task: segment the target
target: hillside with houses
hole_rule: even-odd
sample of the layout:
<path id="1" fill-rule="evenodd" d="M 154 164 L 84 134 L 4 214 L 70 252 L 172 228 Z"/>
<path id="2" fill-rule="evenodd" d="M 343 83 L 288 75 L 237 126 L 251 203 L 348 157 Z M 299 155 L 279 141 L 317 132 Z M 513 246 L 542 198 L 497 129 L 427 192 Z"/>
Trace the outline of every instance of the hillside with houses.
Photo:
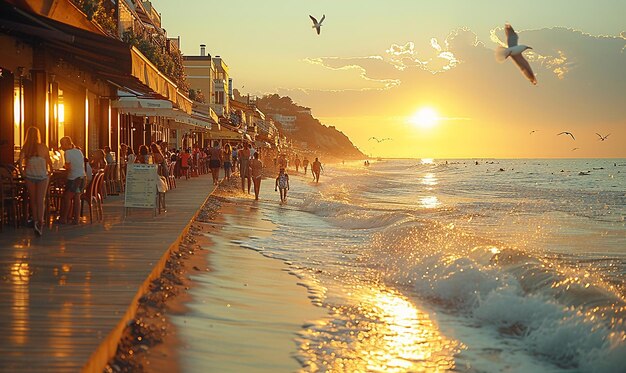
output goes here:
<path id="1" fill-rule="evenodd" d="M 278 129 L 290 139 L 295 147 L 311 151 L 317 151 L 340 158 L 364 158 L 365 156 L 351 141 L 344 133 L 338 130 L 333 126 L 326 126 L 313 116 L 310 108 L 304 107 L 294 103 L 290 97 L 271 94 L 254 99 L 255 106 L 268 117 L 272 119 Z M 242 96 L 236 89 L 234 95 L 236 101 L 250 101 L 247 97 Z"/>

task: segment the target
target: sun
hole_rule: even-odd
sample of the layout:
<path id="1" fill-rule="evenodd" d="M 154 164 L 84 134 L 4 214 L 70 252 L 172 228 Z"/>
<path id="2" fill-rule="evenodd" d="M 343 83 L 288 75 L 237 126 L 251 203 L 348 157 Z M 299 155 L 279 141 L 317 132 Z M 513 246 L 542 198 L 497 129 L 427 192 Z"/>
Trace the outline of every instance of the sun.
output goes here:
<path id="1" fill-rule="evenodd" d="M 439 123 L 439 116 L 435 109 L 428 107 L 422 107 L 410 118 L 409 122 L 415 126 L 420 128 L 427 129 L 433 128 L 435 126 Z"/>

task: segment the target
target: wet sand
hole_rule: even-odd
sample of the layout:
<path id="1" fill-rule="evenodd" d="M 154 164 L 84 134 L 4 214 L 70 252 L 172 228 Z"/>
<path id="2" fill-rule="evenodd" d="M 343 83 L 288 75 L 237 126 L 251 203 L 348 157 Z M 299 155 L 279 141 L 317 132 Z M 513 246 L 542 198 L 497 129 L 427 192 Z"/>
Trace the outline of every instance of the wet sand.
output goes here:
<path id="1" fill-rule="evenodd" d="M 188 372 L 218 371 L 223 372 L 253 371 L 259 372 L 294 371 L 302 368 L 296 359 L 297 348 L 295 340 L 304 323 L 323 317 L 327 313 L 324 309 L 312 305 L 305 288 L 297 285 L 298 279 L 286 272 L 287 264 L 240 246 L 242 240 L 271 234 L 272 224 L 263 218 L 252 195 L 245 195 L 236 189 L 238 182 L 222 185 L 209 200 L 180 249 L 171 259 L 163 276 L 153 284 L 153 291 L 145 296 L 135 321 L 127 330 L 125 340 L 109 367 L 111 371 Z M 273 179 L 264 179 L 262 194 L 273 192 Z"/>

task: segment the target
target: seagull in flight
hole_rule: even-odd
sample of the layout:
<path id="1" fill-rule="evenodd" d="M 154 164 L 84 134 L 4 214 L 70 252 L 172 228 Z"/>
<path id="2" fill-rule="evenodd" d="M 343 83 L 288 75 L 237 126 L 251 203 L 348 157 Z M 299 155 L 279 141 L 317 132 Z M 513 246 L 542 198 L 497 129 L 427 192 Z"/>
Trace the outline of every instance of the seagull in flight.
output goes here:
<path id="1" fill-rule="evenodd" d="M 571 150 L 573 151 L 575 151 L 581 148 L 576 147 Z"/>
<path id="2" fill-rule="evenodd" d="M 605 141 L 610 134 L 608 134 L 604 136 L 603 136 L 598 133 L 595 134 L 598 136 L 599 136 L 599 141 Z"/>
<path id="3" fill-rule="evenodd" d="M 323 16 L 319 22 L 318 22 L 316 18 L 311 15 L 309 15 L 313 23 L 312 29 L 313 28 L 315 28 L 317 32 L 318 36 L 320 33 L 323 20 L 324 22 L 325 16 L 324 14 Z"/>
<path id="4" fill-rule="evenodd" d="M 531 47 L 524 45 L 518 45 L 518 36 L 510 24 L 506 23 L 505 26 L 505 32 L 507 39 L 508 48 L 504 48 L 500 46 L 496 49 L 496 58 L 500 63 L 510 56 L 521 71 L 532 84 L 536 86 L 537 81 L 529 63 L 522 55 L 523 52 L 528 49 L 532 49 Z"/>
<path id="5" fill-rule="evenodd" d="M 575 139 L 574 135 L 570 132 L 564 131 L 565 132 L 561 132 L 557 134 L 557 136 L 559 135 L 563 135 L 563 134 L 571 136 L 574 141 Z"/>
<path id="6" fill-rule="evenodd" d="M 536 130 L 532 130 L 531 132 L 530 130 L 530 135 L 531 135 L 536 132 L 538 131 Z"/>
<path id="7" fill-rule="evenodd" d="M 379 143 L 389 140 L 394 140 L 391 138 L 387 138 L 379 139 L 376 137 L 370 137 L 368 141 L 371 140 L 375 140 Z"/>

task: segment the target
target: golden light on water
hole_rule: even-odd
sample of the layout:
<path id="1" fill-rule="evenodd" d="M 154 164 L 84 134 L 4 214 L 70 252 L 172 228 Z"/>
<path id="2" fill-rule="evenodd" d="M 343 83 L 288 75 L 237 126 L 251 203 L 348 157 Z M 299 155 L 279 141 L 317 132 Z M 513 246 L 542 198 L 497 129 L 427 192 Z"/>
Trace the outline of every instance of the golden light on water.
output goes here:
<path id="1" fill-rule="evenodd" d="M 314 371 L 365 372 L 448 371 L 455 368 L 454 356 L 460 347 L 460 343 L 441 334 L 436 324 L 430 319 L 429 314 L 419 309 L 407 298 L 393 290 L 376 286 L 364 286 L 352 295 L 359 306 L 335 309 L 338 315 L 332 315 L 335 320 L 316 325 L 321 329 L 302 334 L 308 342 L 301 344 L 301 352 L 305 355 L 306 365 Z"/>
<path id="2" fill-rule="evenodd" d="M 434 186 L 438 184 L 438 180 L 434 174 L 432 173 L 427 173 L 422 177 L 421 182 L 421 184 L 428 186 Z M 431 188 L 426 188 L 429 189 L 433 189 Z"/>
<path id="3" fill-rule="evenodd" d="M 421 107 L 409 120 L 409 122 L 416 127 L 423 129 L 428 129 L 432 128 L 438 124 L 440 119 L 438 114 L 434 108 L 428 107 Z"/>

